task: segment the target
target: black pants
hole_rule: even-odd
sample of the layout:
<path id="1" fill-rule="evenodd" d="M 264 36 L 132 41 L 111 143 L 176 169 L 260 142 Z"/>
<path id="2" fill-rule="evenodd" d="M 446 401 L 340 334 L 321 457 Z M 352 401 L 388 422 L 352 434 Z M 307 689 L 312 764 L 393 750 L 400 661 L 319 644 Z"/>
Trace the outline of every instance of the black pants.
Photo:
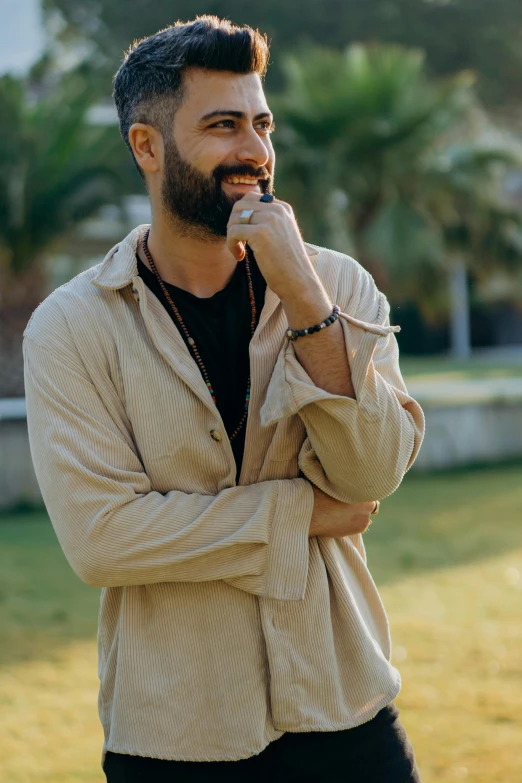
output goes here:
<path id="1" fill-rule="evenodd" d="M 162 760 L 107 752 L 103 769 L 108 783 L 210 783 L 216 781 L 231 783 L 421 783 L 415 763 L 413 750 L 400 720 L 398 708 L 392 702 L 377 714 L 371 721 L 351 729 L 332 732 L 287 733 L 272 742 L 258 755 L 237 761 L 197 762 Z"/>

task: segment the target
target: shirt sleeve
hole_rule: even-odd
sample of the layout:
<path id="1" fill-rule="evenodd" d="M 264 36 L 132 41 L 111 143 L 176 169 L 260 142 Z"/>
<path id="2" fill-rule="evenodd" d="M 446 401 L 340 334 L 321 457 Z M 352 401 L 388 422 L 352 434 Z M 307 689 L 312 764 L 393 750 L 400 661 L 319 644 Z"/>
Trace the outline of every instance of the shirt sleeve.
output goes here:
<path id="1" fill-rule="evenodd" d="M 149 584 L 163 582 L 224 580 L 238 588 L 260 596 L 289 600 L 304 599 L 307 577 L 309 549 L 308 533 L 314 502 L 313 488 L 306 479 L 277 480 L 227 488 L 216 495 L 190 494 L 174 490 L 162 494 L 153 490 L 132 441 L 132 437 L 98 393 L 79 358 L 69 348 L 65 357 L 25 336 L 23 348 L 28 429 L 32 459 L 43 499 L 64 554 L 77 575 L 90 586 L 103 587 Z"/>
<path id="2" fill-rule="evenodd" d="M 389 317 L 390 308 L 386 297 L 379 291 L 370 275 L 357 264 L 359 271 L 355 293 L 347 290 L 346 279 L 341 285 L 337 300 L 341 309 L 340 318 L 356 399 L 330 393 L 316 386 L 297 358 L 292 341 L 287 341 L 278 358 L 261 412 L 261 425 L 266 426 L 298 413 L 306 428 L 307 436 L 299 455 L 299 469 L 310 481 L 329 495 L 344 502 L 361 502 L 385 498 L 395 491 L 418 453 L 424 436 L 425 422 L 421 407 L 408 393 L 399 368 L 399 351 L 394 332 L 401 330 L 399 326 L 390 326 Z"/>

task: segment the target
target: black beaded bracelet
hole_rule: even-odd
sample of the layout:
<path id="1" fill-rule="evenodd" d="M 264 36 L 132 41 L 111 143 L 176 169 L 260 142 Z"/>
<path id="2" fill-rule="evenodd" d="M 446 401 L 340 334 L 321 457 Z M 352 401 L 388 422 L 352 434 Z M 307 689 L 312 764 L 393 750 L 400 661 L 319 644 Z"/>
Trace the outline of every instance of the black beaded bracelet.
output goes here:
<path id="1" fill-rule="evenodd" d="M 304 336 L 308 334 L 317 332 L 333 323 L 339 317 L 340 309 L 336 303 L 333 308 L 333 314 L 321 323 L 306 329 L 296 330 L 288 329 L 286 333 L 290 341 L 295 341 L 299 337 Z"/>

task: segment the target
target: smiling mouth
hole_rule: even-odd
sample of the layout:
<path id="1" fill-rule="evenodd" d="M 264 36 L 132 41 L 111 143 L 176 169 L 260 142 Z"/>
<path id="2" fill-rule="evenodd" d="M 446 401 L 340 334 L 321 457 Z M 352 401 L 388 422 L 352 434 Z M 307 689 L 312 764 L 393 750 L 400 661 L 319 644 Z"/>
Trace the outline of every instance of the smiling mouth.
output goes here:
<path id="1" fill-rule="evenodd" d="M 224 177 L 223 182 L 227 184 L 237 185 L 241 185 L 254 187 L 258 187 L 260 181 L 258 178 L 244 177 L 234 176 Z"/>

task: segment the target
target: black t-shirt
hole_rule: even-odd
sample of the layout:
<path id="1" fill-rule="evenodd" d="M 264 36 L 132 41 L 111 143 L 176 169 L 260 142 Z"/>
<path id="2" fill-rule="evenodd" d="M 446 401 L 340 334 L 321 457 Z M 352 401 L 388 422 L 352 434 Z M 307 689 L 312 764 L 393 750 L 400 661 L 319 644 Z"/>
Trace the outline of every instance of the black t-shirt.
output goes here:
<path id="1" fill-rule="evenodd" d="M 208 298 L 200 298 L 181 288 L 165 283 L 167 289 L 182 318 L 190 336 L 194 339 L 215 395 L 217 408 L 222 418 L 229 438 L 236 429 L 243 415 L 250 368 L 249 355 L 249 345 L 251 338 L 251 308 L 245 264 L 240 261 L 225 288 Z M 192 348 L 188 344 L 184 333 L 153 272 L 137 257 L 139 274 L 149 288 L 164 305 L 186 344 L 190 355 L 198 367 Z M 249 257 L 256 308 L 256 327 L 265 301 L 266 283 L 251 251 Z M 239 479 L 242 461 L 247 420 L 231 444 L 237 466 L 236 483 Z"/>

